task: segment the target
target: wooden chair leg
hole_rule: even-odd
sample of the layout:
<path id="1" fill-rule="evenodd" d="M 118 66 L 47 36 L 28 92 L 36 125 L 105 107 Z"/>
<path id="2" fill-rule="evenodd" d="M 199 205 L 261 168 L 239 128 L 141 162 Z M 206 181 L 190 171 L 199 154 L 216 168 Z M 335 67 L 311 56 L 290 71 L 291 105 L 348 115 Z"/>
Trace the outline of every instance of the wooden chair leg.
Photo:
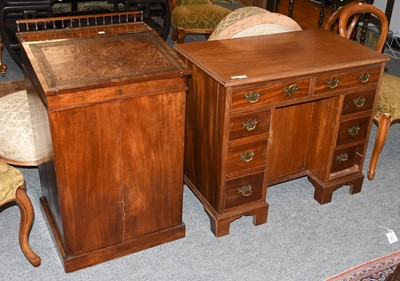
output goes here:
<path id="1" fill-rule="evenodd" d="M 3 52 L 3 43 L 1 37 L 0 39 L 0 75 L 1 73 L 2 77 L 6 77 L 7 65 L 3 64 L 2 56 Z"/>
<path id="2" fill-rule="evenodd" d="M 382 114 L 379 118 L 379 120 L 378 129 L 374 146 L 372 154 L 368 171 L 368 178 L 369 180 L 373 180 L 374 176 L 375 176 L 378 159 L 383 148 L 386 142 L 389 127 L 391 123 L 391 116 L 388 114 Z"/>
<path id="3" fill-rule="evenodd" d="M 32 251 L 29 244 L 29 234 L 32 226 L 34 215 L 33 207 L 31 202 L 29 198 L 24 189 L 24 186 L 22 186 L 17 189 L 16 194 L 16 201 L 19 207 L 21 213 L 21 217 L 19 235 L 19 241 L 21 249 L 25 256 L 31 264 L 35 267 L 39 266 L 41 263 L 41 258 Z"/>

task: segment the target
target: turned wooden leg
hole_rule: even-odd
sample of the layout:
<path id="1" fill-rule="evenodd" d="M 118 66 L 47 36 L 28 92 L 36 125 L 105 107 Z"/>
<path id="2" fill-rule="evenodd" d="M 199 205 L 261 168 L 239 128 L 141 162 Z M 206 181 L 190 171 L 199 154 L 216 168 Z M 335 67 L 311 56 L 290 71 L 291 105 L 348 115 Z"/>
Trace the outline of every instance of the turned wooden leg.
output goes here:
<path id="1" fill-rule="evenodd" d="M 3 77 L 7 76 L 6 75 L 7 67 L 7 65 L 3 64 L 2 56 L 3 50 L 3 43 L 1 37 L 0 39 L 0 72 Z"/>
<path id="2" fill-rule="evenodd" d="M 23 185 L 17 189 L 16 194 L 16 201 L 19 207 L 21 213 L 21 217 L 19 234 L 19 238 L 20 246 L 24 254 L 28 260 L 32 265 L 36 267 L 41 264 L 41 258 L 32 251 L 29 244 L 29 234 L 32 226 L 34 214 L 32 204 L 30 200 L 25 191 Z"/>
<path id="3" fill-rule="evenodd" d="M 368 173 L 368 179 L 371 180 L 374 178 L 376 171 L 377 162 L 381 152 L 385 144 L 388 132 L 389 127 L 391 123 L 391 116 L 388 114 L 382 114 L 379 118 L 378 129 L 372 154 L 369 166 Z"/>

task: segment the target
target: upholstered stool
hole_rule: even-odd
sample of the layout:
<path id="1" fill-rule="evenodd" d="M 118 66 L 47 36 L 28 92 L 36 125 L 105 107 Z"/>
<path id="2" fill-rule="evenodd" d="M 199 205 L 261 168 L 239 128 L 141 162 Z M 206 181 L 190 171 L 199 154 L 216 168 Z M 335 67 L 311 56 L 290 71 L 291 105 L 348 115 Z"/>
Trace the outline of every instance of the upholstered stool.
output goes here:
<path id="1" fill-rule="evenodd" d="M 31 118 L 26 90 L 23 90 L 11 93 L 4 96 L 0 97 L 0 160 L 9 164 L 28 166 L 34 166 L 38 165 L 38 160 L 36 154 L 32 129 Z"/>
<path id="2" fill-rule="evenodd" d="M 181 43 L 183 43 L 187 34 L 204 34 L 206 37 L 210 35 L 221 20 L 231 12 L 228 8 L 213 4 L 207 0 L 178 0 L 175 8 L 174 6 L 171 15 L 171 24 L 173 29 L 172 40 Z"/>
<path id="3" fill-rule="evenodd" d="M 301 27 L 292 19 L 284 15 L 277 13 L 272 13 L 258 7 L 249 6 L 247 7 L 239 8 L 228 15 L 221 21 L 210 36 L 208 40 L 217 40 L 242 37 L 278 33 L 301 30 Z"/>
<path id="4" fill-rule="evenodd" d="M 384 74 L 382 77 L 381 85 L 378 96 L 377 104 L 374 116 L 374 120 L 378 125 L 378 129 L 368 171 L 368 179 L 372 180 L 375 176 L 378 159 L 386 141 L 386 139 L 390 125 L 400 121 L 400 78 L 392 75 Z"/>
<path id="5" fill-rule="evenodd" d="M 31 264 L 36 267 L 41 264 L 41 259 L 32 250 L 29 245 L 29 234 L 33 221 L 34 213 L 32 204 L 24 189 L 25 185 L 22 173 L 16 169 L 0 161 L 0 207 L 6 203 L 13 201 L 17 203 L 21 213 L 21 217 L 19 235 L 19 240 L 20 246 L 24 254 Z"/>

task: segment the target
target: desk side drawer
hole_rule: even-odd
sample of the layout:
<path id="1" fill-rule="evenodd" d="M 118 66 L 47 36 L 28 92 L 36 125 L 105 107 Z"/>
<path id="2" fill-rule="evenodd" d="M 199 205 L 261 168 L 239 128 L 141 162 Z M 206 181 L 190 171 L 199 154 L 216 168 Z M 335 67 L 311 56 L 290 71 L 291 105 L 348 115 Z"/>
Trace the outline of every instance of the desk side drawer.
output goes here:
<path id="1" fill-rule="evenodd" d="M 270 111 L 264 111 L 260 112 L 256 112 L 232 117 L 230 121 L 229 140 L 233 140 L 241 138 L 248 137 L 265 133 L 269 133 L 270 119 Z"/>
<path id="2" fill-rule="evenodd" d="M 331 174 L 332 173 L 348 169 L 354 167 L 354 166 L 359 167 L 362 157 L 362 149 L 363 145 L 357 145 L 359 146 L 355 146 L 335 151 L 332 162 L 331 170 Z"/>
<path id="3" fill-rule="evenodd" d="M 264 173 L 262 172 L 260 173 L 254 174 L 236 179 L 231 180 L 226 182 L 225 209 L 231 208 L 263 199 L 262 198 L 263 183 Z"/>
<path id="4" fill-rule="evenodd" d="M 368 131 L 368 127 L 370 119 L 369 115 L 366 117 L 360 118 L 347 121 L 343 122 L 341 122 L 339 129 L 337 141 L 336 146 L 342 145 L 348 143 L 359 141 L 365 139 Z"/>
<path id="5" fill-rule="evenodd" d="M 371 85 L 378 82 L 380 73 L 380 68 L 370 68 L 370 69 L 342 72 L 334 73 L 330 73 L 323 76 L 317 78 L 316 81 L 314 92 L 315 95 L 322 94 L 332 91 L 345 90 L 351 88 Z"/>
<path id="6" fill-rule="evenodd" d="M 263 140 L 258 142 L 246 143 L 247 144 L 233 146 L 228 148 L 227 165 L 227 174 L 235 172 L 249 169 L 265 165 L 266 160 L 267 148 L 267 140 Z"/>
<path id="7" fill-rule="evenodd" d="M 375 90 L 372 90 L 368 91 L 359 93 L 351 94 L 346 95 L 344 101 L 342 113 L 342 116 L 356 113 L 366 111 L 372 110 L 375 97 Z"/>
<path id="8" fill-rule="evenodd" d="M 288 100 L 300 97 L 307 97 L 309 93 L 310 79 L 303 79 L 301 80 L 296 80 L 283 83 L 269 84 L 264 87 L 254 88 L 249 89 L 245 90 L 241 90 L 233 93 L 232 98 L 232 109 L 239 109 L 252 106 L 253 105 L 260 105 Z"/>

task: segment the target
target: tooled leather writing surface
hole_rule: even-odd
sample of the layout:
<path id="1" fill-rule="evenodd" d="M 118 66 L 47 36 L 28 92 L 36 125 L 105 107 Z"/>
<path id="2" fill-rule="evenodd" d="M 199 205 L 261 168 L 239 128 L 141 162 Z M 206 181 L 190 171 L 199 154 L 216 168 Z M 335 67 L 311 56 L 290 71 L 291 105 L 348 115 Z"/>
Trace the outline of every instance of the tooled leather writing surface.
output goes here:
<path id="1" fill-rule="evenodd" d="M 53 88 L 62 89 L 93 85 L 126 78 L 140 78 L 167 72 L 180 70 L 180 66 L 168 53 L 164 46 L 158 42 L 152 34 L 147 32 L 142 33 L 137 33 L 108 36 L 102 36 L 95 38 L 83 38 L 71 40 L 56 40 L 31 44 L 30 47 L 41 71 L 49 87 Z"/>

